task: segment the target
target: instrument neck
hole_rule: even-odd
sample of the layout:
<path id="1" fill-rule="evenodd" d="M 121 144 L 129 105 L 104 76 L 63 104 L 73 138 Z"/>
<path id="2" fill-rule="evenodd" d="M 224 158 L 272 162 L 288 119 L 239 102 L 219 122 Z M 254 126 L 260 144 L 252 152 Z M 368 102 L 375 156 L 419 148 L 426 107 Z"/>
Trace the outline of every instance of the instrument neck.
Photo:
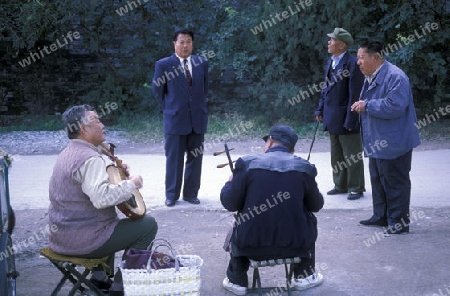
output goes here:
<path id="1" fill-rule="evenodd" d="M 119 160 L 121 165 L 121 160 L 114 156 L 114 148 L 115 146 L 111 144 L 108 145 L 110 146 L 107 146 L 103 143 L 100 144 L 100 145 L 103 149 L 100 150 L 101 153 L 105 155 L 112 161 L 116 163 L 117 163 Z"/>
<path id="2" fill-rule="evenodd" d="M 101 149 L 101 153 L 107 156 L 115 165 L 115 166 L 119 171 L 122 180 L 126 179 L 127 176 L 128 178 L 128 173 L 123 169 L 122 164 L 122 160 L 115 156 L 114 154 L 114 150 L 115 146 L 111 143 L 110 142 L 109 147 L 107 146 L 103 143 L 100 144 L 100 146 L 104 149 Z"/>

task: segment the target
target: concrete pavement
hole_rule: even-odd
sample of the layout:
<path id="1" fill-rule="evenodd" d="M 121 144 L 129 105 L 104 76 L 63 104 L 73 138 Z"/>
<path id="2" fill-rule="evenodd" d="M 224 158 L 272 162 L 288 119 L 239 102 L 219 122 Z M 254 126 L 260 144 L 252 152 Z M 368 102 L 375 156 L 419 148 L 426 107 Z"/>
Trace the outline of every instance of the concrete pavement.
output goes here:
<path id="1" fill-rule="evenodd" d="M 444 186 L 450 182 L 450 149 L 442 150 L 418 151 L 413 152 L 413 158 L 411 174 L 412 186 L 411 206 L 424 207 L 433 207 L 450 206 L 450 197 Z M 34 209 L 47 208 L 49 204 L 48 197 L 48 184 L 57 155 L 40 155 L 30 156 L 21 156 L 14 162 L 10 173 L 11 203 L 14 209 Z M 164 202 L 164 190 L 165 156 L 158 154 L 126 154 L 117 156 L 130 165 L 132 174 L 141 174 L 144 180 L 144 186 L 140 191 L 148 208 L 161 207 L 165 209 Z M 326 192 L 333 187 L 332 178 L 332 172 L 329 162 L 329 152 L 311 154 L 310 161 L 316 165 L 318 172 L 316 180 L 325 198 L 325 209 L 358 209 L 371 207 L 371 189 L 368 168 L 368 161 L 365 157 L 365 169 L 366 191 L 363 198 L 353 201 L 347 201 L 346 195 L 326 196 Z M 231 173 L 228 168 L 217 169 L 216 164 L 227 162 L 225 155 L 215 157 L 210 153 L 205 152 L 203 163 L 202 180 L 199 198 L 202 202 L 200 207 L 213 208 L 222 208 L 219 199 L 220 190 Z M 184 206 L 186 202 L 180 201 L 176 206 Z M 306 154 L 301 154 L 296 155 L 306 158 Z M 234 159 L 240 156 L 232 154 Z"/>
<path id="2" fill-rule="evenodd" d="M 379 235 L 382 229 L 357 225 L 359 220 L 369 218 L 372 212 L 370 183 L 366 160 L 366 192 L 363 198 L 353 201 L 347 201 L 346 194 L 335 196 L 325 196 L 325 207 L 317 215 L 319 223 L 319 235 L 316 245 L 316 265 L 325 276 L 325 282 L 319 287 L 310 290 L 293 292 L 292 295 L 324 295 L 329 296 L 392 295 L 409 296 L 414 295 L 437 296 L 448 296 L 447 290 L 450 285 L 448 267 L 450 263 L 449 236 L 450 198 L 445 186 L 450 182 L 450 150 L 414 151 L 411 175 L 412 185 L 411 211 L 413 224 L 410 234 L 393 236 L 386 238 Z M 223 210 L 219 200 L 219 191 L 230 174 L 229 168 L 217 169 L 216 164 L 226 162 L 226 157 L 214 157 L 207 153 L 204 158 L 202 184 L 199 196 L 202 202 L 198 207 L 181 201 L 173 208 L 164 207 L 164 156 L 160 154 L 128 154 L 117 155 L 130 165 L 132 173 L 141 174 L 144 179 L 144 187 L 141 191 L 147 206 L 159 223 L 158 236 L 170 239 L 173 245 L 191 244 L 193 248 L 192 254 L 197 254 L 205 260 L 202 269 L 202 296 L 232 296 L 221 287 L 229 257 L 222 249 L 223 240 L 232 219 L 227 212 Z M 10 174 L 11 203 L 18 214 L 18 227 L 30 232 L 37 226 L 43 228 L 46 222 L 45 213 L 48 203 L 48 183 L 57 155 L 38 155 L 34 156 L 22 156 L 14 162 Z M 48 295 L 59 279 L 60 273 L 46 260 L 38 257 L 38 250 L 47 243 L 41 240 L 23 254 L 19 254 L 20 260 L 16 260 L 21 275 L 18 282 L 18 295 Z M 264 295 L 287 295 L 284 288 L 276 288 L 284 283 L 284 273 L 282 265 L 271 268 L 262 268 L 261 275 L 265 289 Z M 331 170 L 329 166 L 329 153 L 311 153 L 311 160 L 316 166 L 319 173 L 316 179 L 323 194 L 332 187 Z M 15 240 L 26 239 L 27 234 L 21 234 Z M 26 215 L 35 212 L 31 221 Z M 40 212 L 38 220 L 35 214 Z M 302 157 L 308 156 L 300 153 Z"/>

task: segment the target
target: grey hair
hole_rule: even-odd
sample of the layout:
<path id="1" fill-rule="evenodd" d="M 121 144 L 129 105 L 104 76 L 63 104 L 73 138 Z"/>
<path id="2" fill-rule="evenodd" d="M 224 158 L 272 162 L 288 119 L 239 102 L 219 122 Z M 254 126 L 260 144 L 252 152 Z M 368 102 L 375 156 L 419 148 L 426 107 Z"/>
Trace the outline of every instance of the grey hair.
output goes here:
<path id="1" fill-rule="evenodd" d="M 79 105 L 73 106 L 69 108 L 63 113 L 62 118 L 65 128 L 67 134 L 69 139 L 77 139 L 80 134 L 80 129 L 82 124 L 86 124 L 88 122 L 86 119 L 86 112 L 94 110 L 89 104 Z"/>

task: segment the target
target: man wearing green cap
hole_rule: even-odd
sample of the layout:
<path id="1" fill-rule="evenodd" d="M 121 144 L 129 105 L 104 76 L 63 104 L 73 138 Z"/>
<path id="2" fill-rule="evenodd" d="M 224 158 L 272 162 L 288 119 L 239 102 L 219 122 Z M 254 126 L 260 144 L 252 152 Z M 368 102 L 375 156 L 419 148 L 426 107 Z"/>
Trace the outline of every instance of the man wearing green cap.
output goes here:
<path id="1" fill-rule="evenodd" d="M 318 107 L 315 113 L 316 120 L 323 122 L 323 130 L 329 132 L 330 138 L 331 165 L 333 170 L 333 176 L 334 188 L 327 192 L 328 195 L 332 195 L 349 192 L 348 199 L 353 200 L 360 198 L 365 190 L 364 171 L 363 161 L 356 156 L 362 151 L 362 147 L 358 114 L 351 111 L 352 104 L 358 100 L 364 81 L 364 77 L 357 65 L 357 58 L 346 51 L 354 42 L 350 33 L 341 28 L 335 28 L 334 32 L 327 34 L 330 38 L 328 42 L 328 51 L 332 56 L 327 62 L 324 78 L 326 86 L 322 88 L 321 95 Z"/>

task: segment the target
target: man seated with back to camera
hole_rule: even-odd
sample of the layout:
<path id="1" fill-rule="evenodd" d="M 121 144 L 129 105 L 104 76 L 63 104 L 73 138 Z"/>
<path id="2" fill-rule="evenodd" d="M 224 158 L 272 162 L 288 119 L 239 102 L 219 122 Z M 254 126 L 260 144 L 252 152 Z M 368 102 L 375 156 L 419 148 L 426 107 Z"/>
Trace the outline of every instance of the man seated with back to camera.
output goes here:
<path id="1" fill-rule="evenodd" d="M 265 154 L 250 155 L 239 158 L 236 162 L 234 171 L 222 189 L 220 197 L 222 205 L 229 211 L 236 211 L 234 226 L 225 243 L 225 250 L 230 252 L 231 256 L 225 278 L 222 286 L 236 295 L 246 295 L 248 283 L 247 272 L 249 268 L 249 258 L 257 260 L 289 258 L 294 257 L 301 257 L 302 261 L 294 265 L 294 279 L 292 286 L 297 290 L 304 290 L 321 284 L 324 280 L 323 275 L 315 270 L 315 242 L 317 238 L 317 220 L 312 212 L 317 212 L 323 207 L 324 201 L 315 180 L 317 173 L 316 167 L 304 159 L 293 155 L 298 136 L 291 127 L 284 125 L 275 125 L 270 130 L 269 134 L 262 139 L 266 142 L 264 149 Z"/>
<path id="2" fill-rule="evenodd" d="M 49 185 L 49 224 L 57 226 L 58 231 L 49 233 L 49 247 L 56 253 L 64 255 L 86 258 L 99 258 L 108 256 L 108 263 L 113 274 L 115 253 L 128 248 L 146 249 L 156 236 L 157 230 L 157 224 L 154 218 L 146 215 L 136 221 L 128 218 L 118 219 L 115 206 L 130 199 L 133 190 L 142 187 L 143 181 L 141 176 L 135 175 L 114 185 L 109 182 L 105 162 L 97 148 L 105 139 L 104 126 L 90 105 L 79 105 L 72 107 L 65 111 L 62 117 L 70 141 L 68 145 L 58 156 Z M 90 281 L 98 287 L 104 289 L 109 289 L 109 295 L 123 295 L 122 277 L 119 269 L 114 278 L 114 283 L 107 277 L 105 271 L 100 267 L 93 270 Z M 128 172 L 128 166 L 123 164 L 124 169 Z"/>

